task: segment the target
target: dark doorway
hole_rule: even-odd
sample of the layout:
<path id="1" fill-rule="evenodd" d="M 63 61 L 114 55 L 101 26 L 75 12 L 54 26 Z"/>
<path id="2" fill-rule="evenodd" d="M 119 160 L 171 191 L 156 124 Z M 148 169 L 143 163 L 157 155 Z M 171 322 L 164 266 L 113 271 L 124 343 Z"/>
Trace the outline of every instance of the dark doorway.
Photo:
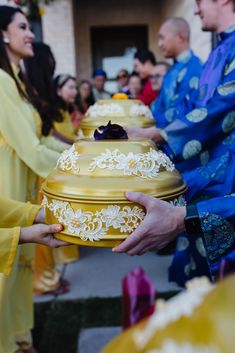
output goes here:
<path id="1" fill-rule="evenodd" d="M 141 25 L 139 26 L 129 26 L 95 27 L 91 27 L 92 58 L 93 68 L 102 68 L 102 62 L 104 58 L 109 57 L 117 57 L 125 55 L 127 50 L 130 48 L 144 49 L 148 47 L 148 26 Z"/>

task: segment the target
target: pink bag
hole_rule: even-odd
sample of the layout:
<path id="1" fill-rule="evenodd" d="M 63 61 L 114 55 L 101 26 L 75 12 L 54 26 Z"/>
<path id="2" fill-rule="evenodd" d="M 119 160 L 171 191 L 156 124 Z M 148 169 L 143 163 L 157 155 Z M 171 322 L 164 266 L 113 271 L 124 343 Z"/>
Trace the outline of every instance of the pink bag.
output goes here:
<path id="1" fill-rule="evenodd" d="M 142 268 L 137 268 L 129 273 L 122 281 L 122 295 L 123 293 L 122 302 L 123 324 L 124 329 L 134 325 L 141 320 L 149 316 L 153 313 L 155 308 L 156 292 L 154 286 L 147 276 Z"/>

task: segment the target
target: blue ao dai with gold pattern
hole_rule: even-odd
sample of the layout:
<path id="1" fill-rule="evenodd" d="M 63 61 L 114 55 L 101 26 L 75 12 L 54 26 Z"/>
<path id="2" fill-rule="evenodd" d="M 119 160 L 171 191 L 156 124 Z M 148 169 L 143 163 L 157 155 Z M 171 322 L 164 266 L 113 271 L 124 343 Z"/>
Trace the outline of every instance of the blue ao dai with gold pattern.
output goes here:
<path id="1" fill-rule="evenodd" d="M 192 202 L 227 195 L 235 192 L 235 103 L 235 32 L 234 27 L 221 34 L 221 39 L 205 65 L 200 82 L 197 101 L 190 103 L 196 107 L 175 122 L 176 129 L 174 133 L 172 124 L 166 130 L 168 137 L 168 151 L 174 151 L 174 158 L 177 163 L 177 167 L 182 171 L 191 170 L 182 174 L 190 189 L 187 196 L 187 202 Z M 234 241 L 227 252 L 223 254 L 223 250 L 228 240 L 224 233 L 224 227 L 221 227 L 220 236 L 217 245 L 221 255 L 213 263 L 207 253 L 208 251 L 205 241 L 206 230 L 212 226 L 211 222 L 215 219 L 212 211 L 212 215 L 204 225 L 203 236 L 193 237 L 184 233 L 179 236 L 176 250 L 170 270 L 170 280 L 176 281 L 182 285 L 190 278 L 204 274 L 214 276 L 218 270 L 220 262 L 225 255 L 235 260 Z M 210 206 L 209 212 L 219 208 L 218 202 L 222 202 L 228 198 L 203 201 Z M 235 210 L 235 199 L 231 197 L 229 207 Z M 223 209 L 220 219 L 224 218 L 225 214 Z M 230 239 L 232 235 L 230 226 Z"/>
<path id="2" fill-rule="evenodd" d="M 175 113 L 175 107 L 180 103 L 187 97 L 191 96 L 198 87 L 199 82 L 199 78 L 201 74 L 202 68 L 202 64 L 199 58 L 190 50 L 187 50 L 178 55 L 174 62 L 174 65 L 170 69 L 164 78 L 162 88 L 158 97 L 153 103 L 151 107 L 152 112 L 155 119 L 157 123 L 157 127 L 163 128 L 173 121 L 174 118 L 176 118 Z"/>

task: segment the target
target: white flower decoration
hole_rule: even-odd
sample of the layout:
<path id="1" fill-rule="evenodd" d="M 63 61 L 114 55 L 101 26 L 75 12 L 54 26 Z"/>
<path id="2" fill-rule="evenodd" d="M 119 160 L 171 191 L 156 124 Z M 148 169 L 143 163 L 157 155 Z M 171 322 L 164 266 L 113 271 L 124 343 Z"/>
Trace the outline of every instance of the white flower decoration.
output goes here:
<path id="1" fill-rule="evenodd" d="M 74 173 L 75 174 L 79 174 L 80 170 L 80 168 L 78 164 L 78 160 L 80 156 L 80 155 L 75 149 L 74 144 L 72 147 L 64 151 L 59 158 L 57 162 L 56 168 L 58 168 L 64 171 L 70 171 Z"/>
<path id="2" fill-rule="evenodd" d="M 86 116 L 88 116 L 92 118 L 115 116 L 115 117 L 124 116 L 125 114 L 124 110 L 121 106 L 116 103 L 102 104 L 97 104 L 97 103 L 90 107 L 86 113 Z"/>
<path id="3" fill-rule="evenodd" d="M 138 176 L 142 178 L 152 178 L 157 177 L 161 168 L 163 168 L 171 172 L 175 169 L 174 165 L 166 155 L 160 151 L 156 151 L 152 149 L 147 153 L 139 154 L 135 154 L 131 152 L 126 155 L 122 153 L 117 149 L 111 151 L 107 149 L 105 153 L 103 153 L 99 156 L 95 157 L 90 165 L 89 169 L 92 173 L 96 168 L 112 170 L 123 170 L 124 175 L 133 175 Z"/>
<path id="4" fill-rule="evenodd" d="M 148 118 L 154 119 L 151 111 L 147 106 L 138 104 L 134 104 L 131 108 L 129 113 L 131 117 L 144 116 Z"/>
<path id="5" fill-rule="evenodd" d="M 50 203 L 45 195 L 42 204 L 51 211 L 58 221 L 60 223 L 64 226 L 66 231 L 70 234 L 79 237 L 84 241 L 98 241 L 104 238 L 111 227 L 120 230 L 121 233 L 132 233 L 138 226 L 145 216 L 145 214 L 142 209 L 136 206 L 132 208 L 127 206 L 122 207 L 115 205 L 110 205 L 98 212 L 93 213 L 91 212 L 83 212 L 80 208 L 75 212 L 68 202 L 53 200 Z"/>

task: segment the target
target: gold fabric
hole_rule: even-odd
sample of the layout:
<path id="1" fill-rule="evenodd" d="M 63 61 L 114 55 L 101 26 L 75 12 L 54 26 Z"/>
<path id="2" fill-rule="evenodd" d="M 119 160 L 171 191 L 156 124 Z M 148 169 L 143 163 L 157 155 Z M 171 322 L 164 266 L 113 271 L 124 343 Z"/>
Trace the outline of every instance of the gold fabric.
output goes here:
<path id="1" fill-rule="evenodd" d="M 0 166 L 1 172 L 0 193 L 2 197 L 12 198 L 24 202 L 30 200 L 36 200 L 37 194 L 37 174 L 44 178 L 54 169 L 59 153 L 49 149 L 41 143 L 40 139 L 41 121 L 39 116 L 35 111 L 32 106 L 21 97 L 14 81 L 5 71 L 0 70 Z M 15 351 L 17 347 L 15 343 L 14 337 L 23 335 L 33 327 L 32 283 L 32 267 L 34 255 L 34 246 L 30 244 L 19 246 L 10 277 L 6 277 L 0 274 L 0 353 L 11 353 Z"/>

